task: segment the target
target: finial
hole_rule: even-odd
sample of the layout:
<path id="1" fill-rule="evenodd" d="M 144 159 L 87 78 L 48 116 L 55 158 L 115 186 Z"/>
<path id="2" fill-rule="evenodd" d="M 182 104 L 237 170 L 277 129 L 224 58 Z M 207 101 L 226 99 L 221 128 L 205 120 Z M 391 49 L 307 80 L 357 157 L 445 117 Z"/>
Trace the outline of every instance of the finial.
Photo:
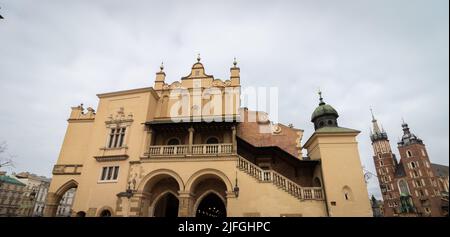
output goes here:
<path id="1" fill-rule="evenodd" d="M 197 62 L 200 62 L 201 58 L 200 59 L 200 54 L 198 54 L 197 57 Z"/>
<path id="2" fill-rule="evenodd" d="M 323 101 L 321 89 L 320 91 L 320 87 L 318 93 L 319 94 L 319 98 L 320 102 L 319 105 L 321 105 L 325 104 Z"/>
<path id="3" fill-rule="evenodd" d="M 162 61 L 160 67 L 161 73 L 163 71 L 164 67 L 164 66 Z"/>
<path id="4" fill-rule="evenodd" d="M 375 121 L 376 120 L 374 116 L 372 108 L 370 108 L 371 114 L 372 116 L 372 120 Z"/>
<path id="5" fill-rule="evenodd" d="M 235 68 L 237 64 L 236 58 L 235 56 L 234 59 L 233 64 Z"/>

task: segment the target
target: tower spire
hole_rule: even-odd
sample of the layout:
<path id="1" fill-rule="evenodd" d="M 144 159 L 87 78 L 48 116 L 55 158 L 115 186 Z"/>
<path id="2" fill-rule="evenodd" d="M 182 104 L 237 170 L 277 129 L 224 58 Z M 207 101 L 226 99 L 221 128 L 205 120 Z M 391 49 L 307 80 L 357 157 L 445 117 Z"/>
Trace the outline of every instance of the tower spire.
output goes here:
<path id="1" fill-rule="evenodd" d="M 200 57 L 200 53 L 198 53 L 197 58 L 197 62 L 200 62 L 201 58 Z"/>
<path id="2" fill-rule="evenodd" d="M 370 108 L 371 113 L 372 117 L 372 122 L 377 120 L 375 118 L 374 116 L 372 108 Z"/>
<path id="3" fill-rule="evenodd" d="M 376 135 L 377 134 L 381 133 L 381 131 L 378 124 L 376 119 L 375 118 L 372 108 L 370 108 L 371 113 L 372 117 L 373 131 Z"/>

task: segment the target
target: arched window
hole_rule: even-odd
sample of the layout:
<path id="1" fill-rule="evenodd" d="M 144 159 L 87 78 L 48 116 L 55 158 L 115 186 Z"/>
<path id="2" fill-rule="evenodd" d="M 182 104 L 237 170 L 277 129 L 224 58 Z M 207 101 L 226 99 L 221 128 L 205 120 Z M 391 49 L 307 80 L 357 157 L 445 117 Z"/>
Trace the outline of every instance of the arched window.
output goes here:
<path id="1" fill-rule="evenodd" d="M 406 154 L 407 152 L 407 157 L 411 157 L 412 156 L 412 152 L 410 150 L 407 150 Z"/>
<path id="2" fill-rule="evenodd" d="M 172 138 L 168 140 L 167 145 L 179 145 L 180 144 L 180 140 L 177 138 Z"/>
<path id="3" fill-rule="evenodd" d="M 108 210 L 104 210 L 100 213 L 100 217 L 111 217 L 111 212 Z"/>
<path id="4" fill-rule="evenodd" d="M 86 215 L 87 214 L 83 211 L 79 211 L 81 212 L 77 212 L 76 215 L 78 217 L 85 217 Z"/>
<path id="5" fill-rule="evenodd" d="M 219 142 L 218 138 L 215 137 L 211 137 L 207 139 L 206 144 L 218 144 Z"/>
<path id="6" fill-rule="evenodd" d="M 401 196 L 402 194 L 406 195 L 410 195 L 410 193 L 408 185 L 405 180 L 400 180 L 399 179 L 398 184 L 400 191 Z"/>
<path id="7" fill-rule="evenodd" d="M 322 120 L 319 124 L 319 127 L 323 127 L 324 126 L 324 122 Z"/>
<path id="8" fill-rule="evenodd" d="M 332 125 L 333 124 L 332 120 L 328 120 L 328 125 Z"/>
<path id="9" fill-rule="evenodd" d="M 344 198 L 346 201 L 350 201 L 354 199 L 353 198 L 352 192 L 350 188 L 351 187 L 345 186 L 344 186 L 342 190 L 344 197 Z"/>

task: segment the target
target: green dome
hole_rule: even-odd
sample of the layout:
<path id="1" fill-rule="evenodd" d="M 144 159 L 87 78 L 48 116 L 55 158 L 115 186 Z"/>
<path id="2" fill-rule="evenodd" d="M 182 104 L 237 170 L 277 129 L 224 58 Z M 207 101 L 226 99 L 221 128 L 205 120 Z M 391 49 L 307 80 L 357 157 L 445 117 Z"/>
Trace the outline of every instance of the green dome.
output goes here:
<path id="1" fill-rule="evenodd" d="M 314 111 L 311 117 L 311 122 L 314 122 L 315 119 L 322 116 L 327 115 L 333 115 L 337 117 L 335 118 L 339 117 L 339 116 L 336 110 L 330 105 L 326 104 L 322 102 Z"/>

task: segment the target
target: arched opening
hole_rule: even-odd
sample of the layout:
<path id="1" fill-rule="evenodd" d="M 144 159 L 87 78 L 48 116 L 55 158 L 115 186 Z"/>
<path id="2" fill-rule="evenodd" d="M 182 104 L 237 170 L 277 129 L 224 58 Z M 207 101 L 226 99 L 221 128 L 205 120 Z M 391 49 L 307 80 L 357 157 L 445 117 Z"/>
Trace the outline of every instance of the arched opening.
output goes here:
<path id="1" fill-rule="evenodd" d="M 207 139 L 206 144 L 218 144 L 219 142 L 218 138 L 215 137 L 211 137 Z"/>
<path id="2" fill-rule="evenodd" d="M 221 198 L 217 195 L 215 193 L 211 192 L 201 199 L 196 211 L 196 217 L 226 217 L 226 208 L 224 203 Z"/>
<path id="3" fill-rule="evenodd" d="M 407 152 L 407 157 L 411 157 L 412 156 L 412 152 L 410 150 L 407 150 L 406 154 Z"/>
<path id="4" fill-rule="evenodd" d="M 56 216 L 59 217 L 70 217 L 72 214 L 72 207 L 75 196 L 76 190 L 76 188 L 71 188 L 64 193 L 59 202 L 57 209 Z"/>
<path id="5" fill-rule="evenodd" d="M 72 208 L 72 204 L 73 204 L 78 184 L 75 180 L 70 180 L 64 184 L 55 192 L 49 192 L 47 195 L 44 211 L 44 216 L 49 217 L 53 217 L 57 216 L 68 217 L 73 215 Z"/>
<path id="6" fill-rule="evenodd" d="M 315 177 L 313 181 L 313 187 L 321 187 L 322 185 L 320 179 L 317 177 Z"/>
<path id="7" fill-rule="evenodd" d="M 87 214 L 83 211 L 80 211 L 76 213 L 76 217 L 85 217 L 86 215 Z"/>
<path id="8" fill-rule="evenodd" d="M 165 173 L 158 174 L 153 176 L 153 174 L 146 183 L 142 190 L 143 192 L 148 194 L 141 201 L 141 207 L 142 213 L 138 214 L 141 216 L 168 217 L 174 217 L 178 216 L 179 203 L 178 194 L 180 190 L 180 186 L 184 186 L 181 180 L 176 174 L 170 174 L 165 172 Z"/>
<path id="9" fill-rule="evenodd" d="M 194 208 L 192 210 L 192 216 L 205 217 L 226 217 L 227 213 L 227 201 L 226 197 L 227 185 L 228 179 L 217 174 L 210 173 L 207 173 L 197 176 L 195 174 L 190 180 L 194 179 L 192 183 L 188 182 L 187 187 L 192 194 L 194 204 Z"/>
<path id="10" fill-rule="evenodd" d="M 167 193 L 157 200 L 155 205 L 154 212 L 154 217 L 177 217 L 178 215 L 179 205 L 179 201 L 177 197 L 173 194 L 171 192 L 167 192 Z"/>
<path id="11" fill-rule="evenodd" d="M 111 217 L 112 215 L 110 211 L 108 210 L 104 210 L 100 213 L 100 217 Z"/>
<path id="12" fill-rule="evenodd" d="M 168 140 L 167 145 L 180 145 L 180 140 L 177 138 L 172 138 Z"/>
<path id="13" fill-rule="evenodd" d="M 344 186 L 342 192 L 343 190 L 344 199 L 347 201 L 352 201 L 353 199 L 352 195 L 352 191 L 351 191 L 350 187 L 346 186 Z"/>

